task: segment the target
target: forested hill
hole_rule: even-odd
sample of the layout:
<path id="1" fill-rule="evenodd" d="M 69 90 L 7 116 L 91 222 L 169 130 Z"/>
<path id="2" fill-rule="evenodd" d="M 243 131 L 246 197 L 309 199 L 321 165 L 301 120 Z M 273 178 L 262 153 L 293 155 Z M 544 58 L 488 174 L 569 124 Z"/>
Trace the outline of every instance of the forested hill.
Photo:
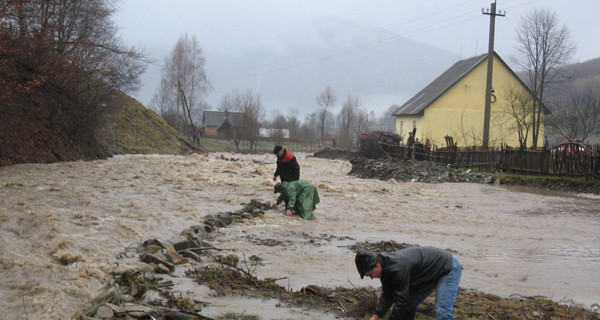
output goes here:
<path id="1" fill-rule="evenodd" d="M 600 97 L 600 57 L 588 61 L 567 65 L 563 67 L 557 77 L 548 86 L 544 98 L 544 102 L 551 112 L 545 119 L 545 134 L 550 144 L 555 144 L 565 140 L 579 138 L 593 144 L 600 142 L 600 137 L 598 133 L 598 120 L 600 116 L 596 107 Z M 524 82 L 528 82 L 525 75 Z"/>
<path id="2" fill-rule="evenodd" d="M 570 81 L 576 86 L 580 86 L 588 84 L 597 86 L 600 85 L 600 57 L 595 59 L 590 60 L 580 63 L 572 64 L 566 67 L 566 73 L 571 79 Z"/>
<path id="3" fill-rule="evenodd" d="M 596 58 L 594 59 L 577 63 L 570 64 L 563 67 L 561 71 L 561 80 L 557 85 L 560 87 L 565 87 L 569 90 L 558 90 L 562 92 L 568 92 L 574 89 L 583 89 L 590 86 L 600 86 L 600 58 Z M 527 73 L 523 71 L 518 72 L 518 74 L 523 81 L 527 83 Z"/>

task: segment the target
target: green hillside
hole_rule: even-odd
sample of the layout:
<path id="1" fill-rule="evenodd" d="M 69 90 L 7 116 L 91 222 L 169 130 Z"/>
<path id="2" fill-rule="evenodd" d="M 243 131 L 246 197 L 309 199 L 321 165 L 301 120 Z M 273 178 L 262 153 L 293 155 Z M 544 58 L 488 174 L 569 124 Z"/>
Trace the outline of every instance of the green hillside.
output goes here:
<path id="1" fill-rule="evenodd" d="M 146 108 L 138 101 L 122 93 L 118 99 L 118 107 L 115 112 L 107 117 L 103 128 L 96 132 L 96 136 L 100 144 L 104 146 L 111 154 L 146 154 L 150 153 L 165 154 L 177 154 L 186 153 L 190 151 L 188 147 L 178 138 L 185 138 L 182 134 L 170 126 L 160 117 L 153 112 Z"/>

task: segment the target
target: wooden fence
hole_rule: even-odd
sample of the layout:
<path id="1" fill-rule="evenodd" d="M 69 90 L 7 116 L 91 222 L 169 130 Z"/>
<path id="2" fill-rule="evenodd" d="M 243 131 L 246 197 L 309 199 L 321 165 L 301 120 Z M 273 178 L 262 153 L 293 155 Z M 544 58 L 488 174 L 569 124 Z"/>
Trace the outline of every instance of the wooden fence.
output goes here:
<path id="1" fill-rule="evenodd" d="M 418 145 L 409 152 L 405 146 L 399 146 L 380 144 L 382 150 L 390 155 L 404 159 L 409 158 L 417 160 L 427 160 L 445 164 L 454 168 L 477 168 L 482 170 L 493 171 L 511 172 L 523 174 L 551 175 L 583 177 L 587 179 L 594 178 L 600 178 L 600 144 L 592 148 L 582 144 L 573 142 L 567 142 L 548 148 L 533 150 L 506 148 L 490 149 L 484 150 L 480 148 L 458 148 L 454 146 L 443 148 L 434 148 L 428 151 Z"/>

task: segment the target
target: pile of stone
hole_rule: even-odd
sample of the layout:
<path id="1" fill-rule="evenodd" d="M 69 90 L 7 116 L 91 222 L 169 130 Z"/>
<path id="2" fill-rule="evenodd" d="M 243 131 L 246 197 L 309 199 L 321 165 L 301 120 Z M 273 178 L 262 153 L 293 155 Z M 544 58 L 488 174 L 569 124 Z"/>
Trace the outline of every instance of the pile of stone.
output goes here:
<path id="1" fill-rule="evenodd" d="M 349 174 L 357 177 L 364 178 L 386 180 L 392 179 L 397 181 L 408 182 L 422 182 L 431 183 L 454 182 L 467 182 L 486 183 L 493 184 L 495 181 L 495 177 L 474 172 L 470 170 L 458 171 L 438 163 L 427 161 L 419 161 L 411 160 L 405 161 L 385 159 L 372 159 L 361 157 L 350 160 L 352 168 Z"/>
<path id="2" fill-rule="evenodd" d="M 321 150 L 314 153 L 313 156 L 318 158 L 335 159 L 341 159 L 350 160 L 357 157 L 360 157 L 361 155 L 360 151 L 356 150 L 337 149 L 331 148 L 326 148 Z"/>
<path id="3" fill-rule="evenodd" d="M 156 239 L 150 239 L 143 242 L 136 250 L 139 260 L 131 263 L 122 274 L 115 275 L 114 282 L 104 288 L 103 293 L 92 300 L 87 308 L 72 318 L 85 320 L 140 319 L 163 319 L 178 320 L 211 319 L 198 313 L 201 308 L 196 302 L 190 300 L 184 301 L 185 308 L 165 308 L 169 304 L 170 290 L 173 286 L 173 282 L 165 278 L 174 272 L 178 265 L 199 265 L 203 260 L 204 253 L 209 251 L 220 250 L 212 245 L 213 237 L 209 234 L 217 229 L 225 227 L 233 223 L 263 216 L 266 210 L 271 207 L 269 202 L 262 203 L 258 200 L 251 200 L 249 204 L 244 204 L 242 209 L 232 212 L 226 212 L 205 216 L 202 223 L 185 229 L 176 237 L 163 241 Z M 154 294 L 152 300 L 148 297 L 151 290 L 158 294 Z"/>
<path id="4" fill-rule="evenodd" d="M 249 204 L 245 204 L 243 208 L 234 212 L 226 212 L 213 215 L 209 215 L 205 216 L 203 225 L 201 226 L 191 227 L 197 229 L 204 228 L 204 231 L 211 232 L 218 228 L 225 227 L 236 221 L 242 221 L 242 220 L 255 218 L 264 215 L 264 211 L 272 208 L 269 202 L 262 203 L 258 200 L 252 199 Z"/>

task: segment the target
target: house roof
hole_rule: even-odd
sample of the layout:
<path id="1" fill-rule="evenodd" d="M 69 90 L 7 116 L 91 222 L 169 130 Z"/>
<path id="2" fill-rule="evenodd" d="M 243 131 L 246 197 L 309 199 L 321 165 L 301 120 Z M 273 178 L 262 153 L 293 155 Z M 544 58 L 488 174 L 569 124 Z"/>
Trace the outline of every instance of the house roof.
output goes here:
<path id="1" fill-rule="evenodd" d="M 482 62 L 486 60 L 488 53 L 476 56 L 471 58 L 459 61 L 452 66 L 404 104 L 395 111 L 391 116 L 404 115 L 423 115 L 424 110 L 447 91 L 455 84 Z M 495 51 L 494 55 L 502 65 L 504 65 L 523 86 L 533 95 L 529 87 L 522 80 L 503 60 Z M 544 115 L 552 112 L 542 103 Z"/>
<path id="2" fill-rule="evenodd" d="M 422 114 L 424 109 L 434 102 L 437 98 L 441 96 L 457 82 L 461 79 L 479 64 L 486 59 L 488 53 L 477 56 L 457 62 L 409 100 L 397 109 L 392 115 L 417 115 Z"/>
<path id="3" fill-rule="evenodd" d="M 217 127 L 222 124 L 223 121 L 228 118 L 231 125 L 235 127 L 238 123 L 242 121 L 244 113 L 240 112 L 220 111 L 207 110 L 203 112 L 203 125 L 209 127 Z"/>

